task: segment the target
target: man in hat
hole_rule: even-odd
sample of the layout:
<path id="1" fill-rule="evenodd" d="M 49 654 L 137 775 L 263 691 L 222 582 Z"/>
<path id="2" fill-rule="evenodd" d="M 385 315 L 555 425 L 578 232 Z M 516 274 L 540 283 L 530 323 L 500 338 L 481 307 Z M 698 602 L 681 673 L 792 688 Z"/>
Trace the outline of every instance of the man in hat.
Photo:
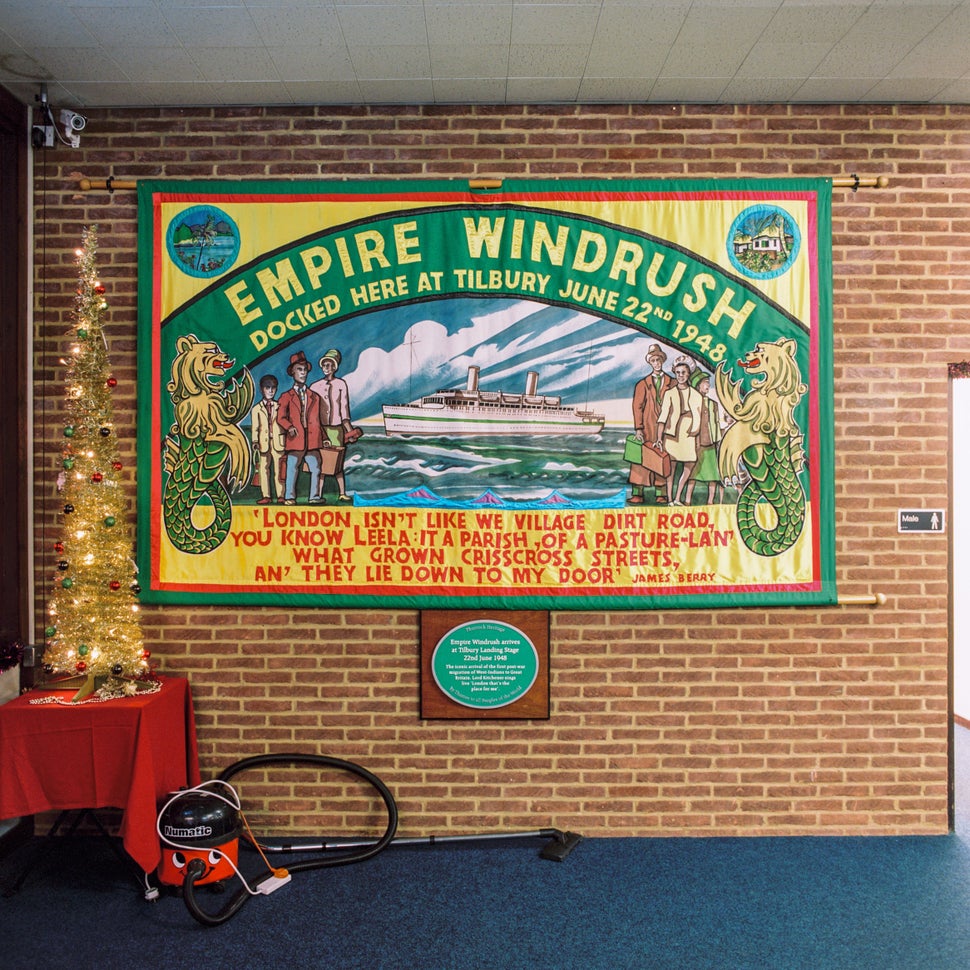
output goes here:
<path id="1" fill-rule="evenodd" d="M 342 359 L 338 349 L 330 349 L 318 360 L 324 377 L 312 385 L 312 389 L 319 394 L 322 402 L 321 409 L 321 418 L 325 436 L 324 447 L 344 449 L 345 445 L 357 440 L 361 435 L 360 430 L 352 426 L 350 412 L 349 391 L 346 382 L 335 375 Z M 333 476 L 338 484 L 338 501 L 350 501 L 346 489 L 342 458 L 338 458 Z M 321 476 L 321 495 L 325 476 Z"/>
<path id="2" fill-rule="evenodd" d="M 657 438 L 658 423 L 664 394 L 676 384 L 676 380 L 662 369 L 667 358 L 659 344 L 651 344 L 648 348 L 645 358 L 652 371 L 635 385 L 632 404 L 633 422 L 636 441 L 654 443 Z M 667 501 L 667 482 L 663 475 L 649 470 L 642 465 L 633 463 L 630 468 L 631 504 L 642 504 L 644 500 L 644 488 L 651 486 L 656 489 L 656 502 L 662 503 Z"/>
<path id="3" fill-rule="evenodd" d="M 322 402 L 320 396 L 305 384 L 312 365 L 303 352 L 291 354 L 287 372 L 293 379 L 293 386 L 280 396 L 277 421 L 285 436 L 285 472 L 284 505 L 295 505 L 297 477 L 305 460 L 311 476 L 310 489 L 310 501 L 319 501 L 321 486 L 321 467 L 319 451 L 326 439 L 321 420 L 321 410 Z"/>

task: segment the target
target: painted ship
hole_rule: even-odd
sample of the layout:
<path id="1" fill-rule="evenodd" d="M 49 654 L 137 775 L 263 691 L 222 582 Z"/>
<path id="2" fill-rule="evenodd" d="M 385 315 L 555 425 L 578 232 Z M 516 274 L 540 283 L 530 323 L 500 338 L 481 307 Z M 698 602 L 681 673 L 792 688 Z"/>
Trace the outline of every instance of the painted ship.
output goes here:
<path id="1" fill-rule="evenodd" d="M 479 367 L 471 366 L 468 371 L 467 385 L 463 388 L 439 390 L 409 404 L 384 405 L 382 409 L 386 435 L 411 435 L 428 436 L 451 435 L 556 435 L 569 434 L 594 435 L 602 431 L 606 416 L 592 411 L 563 405 L 559 396 L 538 395 L 538 372 L 528 371 L 524 393 L 479 390 Z"/>

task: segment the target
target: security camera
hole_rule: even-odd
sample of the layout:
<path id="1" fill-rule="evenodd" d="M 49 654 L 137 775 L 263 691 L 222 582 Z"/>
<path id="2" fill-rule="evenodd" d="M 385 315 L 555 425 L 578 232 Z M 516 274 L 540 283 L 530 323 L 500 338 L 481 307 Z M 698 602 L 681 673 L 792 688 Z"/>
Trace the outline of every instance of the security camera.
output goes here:
<path id="1" fill-rule="evenodd" d="M 61 120 L 67 130 L 77 132 L 83 131 L 87 123 L 87 119 L 83 116 L 75 112 L 65 109 L 61 110 Z"/>

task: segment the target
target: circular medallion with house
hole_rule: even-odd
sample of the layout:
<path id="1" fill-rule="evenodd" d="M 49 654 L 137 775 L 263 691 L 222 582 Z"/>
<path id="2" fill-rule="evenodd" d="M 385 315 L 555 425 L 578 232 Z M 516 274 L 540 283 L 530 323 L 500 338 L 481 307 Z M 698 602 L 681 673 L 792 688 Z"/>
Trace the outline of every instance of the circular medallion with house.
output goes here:
<path id="1" fill-rule="evenodd" d="M 240 234 L 237 226 L 230 216 L 221 209 L 212 205 L 195 205 L 183 211 L 170 221 L 166 234 L 166 246 L 169 257 L 180 270 L 190 276 L 198 278 L 210 278 L 220 275 L 231 267 L 238 256 L 240 245 Z"/>
<path id="2" fill-rule="evenodd" d="M 790 214 L 778 206 L 767 204 L 760 204 L 744 209 L 732 223 L 727 240 L 728 255 L 733 266 L 745 276 L 754 279 L 767 280 L 784 274 L 793 264 L 799 252 L 801 241 L 798 226 Z"/>

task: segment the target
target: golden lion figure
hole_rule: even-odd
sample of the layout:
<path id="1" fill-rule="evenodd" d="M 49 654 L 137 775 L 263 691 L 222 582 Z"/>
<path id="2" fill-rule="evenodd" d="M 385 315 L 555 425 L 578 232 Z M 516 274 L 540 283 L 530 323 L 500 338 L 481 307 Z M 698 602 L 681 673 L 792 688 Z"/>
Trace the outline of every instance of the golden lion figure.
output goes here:
<path id="1" fill-rule="evenodd" d="M 785 551 L 797 541 L 805 521 L 805 495 L 798 476 L 804 464 L 803 437 L 794 417 L 795 408 L 806 391 L 795 357 L 797 346 L 794 340 L 782 338 L 772 343 L 759 343 L 737 364 L 755 378 L 749 391 L 741 394 L 741 381 L 732 381 L 723 362 L 718 368 L 715 379 L 718 397 L 735 422 L 726 432 L 719 451 L 719 471 L 724 480 L 735 483 L 742 478 L 749 479 L 738 497 L 737 514 L 739 533 L 748 548 L 760 555 L 773 556 Z M 775 521 L 770 529 L 762 525 L 755 513 L 759 505 L 768 505 Z"/>
<path id="2" fill-rule="evenodd" d="M 254 397 L 254 382 L 248 370 L 243 368 L 241 377 L 226 384 L 226 374 L 236 363 L 213 342 L 203 342 L 193 335 L 178 337 L 171 379 L 167 386 L 175 413 L 175 419 L 165 440 L 163 464 L 168 475 L 163 492 L 163 512 L 166 531 L 174 546 L 183 552 L 202 554 L 217 548 L 228 537 L 232 512 L 229 490 L 239 491 L 251 478 L 252 456 L 249 444 L 237 422 L 248 413 Z M 198 528 L 193 521 L 194 510 L 207 496 L 215 513 L 212 522 Z"/>

